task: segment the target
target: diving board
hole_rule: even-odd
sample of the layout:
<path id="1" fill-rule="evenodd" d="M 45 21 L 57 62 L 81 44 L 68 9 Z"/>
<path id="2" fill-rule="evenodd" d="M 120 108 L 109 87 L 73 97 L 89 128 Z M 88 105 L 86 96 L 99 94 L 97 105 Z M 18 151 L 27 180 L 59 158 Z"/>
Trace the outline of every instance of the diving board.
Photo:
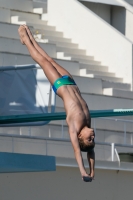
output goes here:
<path id="1" fill-rule="evenodd" d="M 55 157 L 53 156 L 36 155 L 32 154 L 26 154 L 14 153 L 0 152 L 0 173 L 8 173 L 25 172 L 34 172 L 51 171 L 56 171 L 56 164 Z"/>
<path id="2" fill-rule="evenodd" d="M 5 124 L 12 124 L 21 123 L 34 122 L 43 121 L 60 120 L 65 120 L 66 118 L 66 113 L 64 112 L 58 112 L 60 113 L 55 113 L 39 114 L 21 115 L 5 116 L 1 116 L 0 119 L 0 126 L 4 125 Z M 90 111 L 91 118 L 105 117 L 122 116 L 128 116 L 133 115 L 133 109 L 115 109 L 113 110 L 96 110 Z"/>

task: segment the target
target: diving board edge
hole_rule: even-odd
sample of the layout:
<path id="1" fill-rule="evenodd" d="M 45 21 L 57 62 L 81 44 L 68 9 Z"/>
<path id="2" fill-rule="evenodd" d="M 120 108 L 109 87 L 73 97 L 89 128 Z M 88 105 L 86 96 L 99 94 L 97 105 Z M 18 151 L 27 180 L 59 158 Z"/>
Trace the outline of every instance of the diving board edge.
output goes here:
<path id="1" fill-rule="evenodd" d="M 42 121 L 61 120 L 65 120 L 66 118 L 66 113 L 64 112 L 56 112 L 58 113 L 54 113 L 38 114 L 21 115 L 5 116 L 1 116 L 0 119 L 0 124 L 9 124 L 16 123 L 33 122 Z M 133 115 L 133 109 L 117 109 L 113 110 L 96 110 L 90 111 L 90 114 L 91 118 L 105 117 L 122 116 L 128 116 Z"/>

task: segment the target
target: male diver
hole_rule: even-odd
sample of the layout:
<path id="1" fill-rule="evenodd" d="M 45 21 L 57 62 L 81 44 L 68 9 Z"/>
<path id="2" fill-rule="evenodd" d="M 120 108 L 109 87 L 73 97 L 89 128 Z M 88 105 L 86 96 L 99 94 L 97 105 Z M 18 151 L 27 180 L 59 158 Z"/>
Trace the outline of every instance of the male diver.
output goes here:
<path id="1" fill-rule="evenodd" d="M 78 87 L 75 82 L 71 74 L 66 70 L 58 64 L 50 57 L 47 54 L 39 45 L 35 40 L 29 28 L 25 25 L 21 25 L 18 30 L 20 37 L 21 43 L 26 46 L 33 60 L 40 65 L 51 84 L 56 94 L 63 100 L 66 113 L 67 116 L 66 121 L 68 125 L 70 138 L 73 147 L 76 160 L 77 161 L 82 178 L 86 182 L 91 182 L 94 177 L 95 154 L 94 151 L 95 144 L 94 140 L 95 136 L 94 131 L 91 127 L 91 120 L 89 110 L 87 105 L 85 101 L 82 97 Z M 90 169 L 90 173 L 88 174 L 85 169 L 81 151 L 87 152 L 87 157 Z"/>

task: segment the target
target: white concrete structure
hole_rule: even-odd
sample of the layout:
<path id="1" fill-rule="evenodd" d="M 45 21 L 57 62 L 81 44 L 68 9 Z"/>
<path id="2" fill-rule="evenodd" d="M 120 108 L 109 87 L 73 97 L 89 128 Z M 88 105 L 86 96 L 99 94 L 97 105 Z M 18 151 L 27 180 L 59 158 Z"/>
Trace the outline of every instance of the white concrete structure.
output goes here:
<path id="1" fill-rule="evenodd" d="M 132 26 L 133 20 L 133 7 L 129 4 L 126 2 L 122 0 L 109 1 L 107 0 L 87 0 L 83 1 L 81 0 L 82 3 L 107 22 L 123 34 L 130 40 L 133 42 L 133 30 Z M 130 1 L 129 3 L 131 3 Z"/>
<path id="2" fill-rule="evenodd" d="M 132 42 L 114 28 L 107 23 L 111 23 L 109 13 L 111 4 L 106 5 L 100 4 L 99 8 L 104 12 L 99 15 L 99 11 L 95 14 L 76 0 L 48 0 L 48 9 L 46 1 L 38 2 L 15 0 L 6 1 L 0 0 L 0 66 L 6 66 L 28 64 L 34 63 L 25 47 L 20 44 L 19 38 L 17 30 L 20 24 L 24 23 L 30 25 L 36 39 L 51 57 L 55 58 L 57 62 L 69 71 L 73 76 L 83 96 L 91 110 L 122 108 L 132 108 L 133 104 L 132 79 Z M 116 152 L 132 152 L 133 136 L 133 125 L 132 121 L 133 117 L 126 117 L 107 119 L 92 119 L 92 126 L 95 130 L 96 136 L 96 180 L 89 185 L 81 182 L 81 178 L 75 162 L 72 148 L 69 140 L 68 129 L 65 121 L 51 121 L 47 126 L 0 128 L 0 151 L 25 153 L 46 155 L 52 155 L 56 156 L 57 162 L 57 171 L 54 173 L 48 173 L 4 174 L 0 174 L 1 194 L 1 198 L 7 200 L 36 199 L 41 200 L 42 198 L 47 200 L 60 199 L 86 199 L 90 198 L 97 199 L 119 199 L 124 200 L 132 197 L 132 189 L 130 188 L 132 184 L 132 163 L 119 163 Z M 119 14 L 122 13 L 125 8 L 116 7 L 115 1 L 112 0 L 114 8 L 114 14 L 113 23 L 117 26 L 121 19 Z M 62 100 L 57 97 L 56 102 L 56 111 L 64 111 Z M 131 11 L 127 10 L 128 14 L 129 22 L 132 21 L 132 16 Z M 83 154 L 86 167 L 88 168 L 86 154 Z M 112 153 L 112 143 L 115 143 L 115 151 Z M 120 24 L 119 29 L 125 31 L 124 27 Z M 127 33 L 132 36 L 131 30 Z M 117 1 L 119 5 L 121 1 Z M 15 6 L 12 5 L 15 1 Z M 112 162 L 112 157 L 115 162 Z"/>
<path id="3" fill-rule="evenodd" d="M 120 6 L 121 4 L 120 5 L 119 0 L 79 0 L 79 1 L 83 2 L 82 1 L 86 2 L 90 2 L 103 4 L 112 5 Z"/>
<path id="4" fill-rule="evenodd" d="M 58 30 L 64 31 L 64 35 L 72 38 L 74 42 L 78 42 L 80 48 L 86 49 L 88 55 L 95 55 L 95 59 L 102 61 L 102 64 L 109 66 L 109 71 L 116 73 L 116 76 L 121 76 L 124 80 L 124 82 L 132 83 L 132 43 L 116 30 L 111 27 L 92 12 L 83 6 L 75 0 L 69 1 L 62 0 L 64 1 L 58 0 L 54 3 L 50 0 L 48 2 L 49 7 L 48 8 L 48 14 L 49 24 L 57 26 Z M 73 15 L 73 9 L 75 9 L 75 18 Z M 54 9 L 56 5 L 58 9 Z M 69 7 L 73 8 L 70 11 Z M 75 34 L 75 30 L 77 33 L 79 34 Z M 127 65 L 126 70 L 124 69 Z M 67 13 L 69 9 L 69 14 Z M 68 22 L 71 21 L 71 23 Z"/>
<path id="5" fill-rule="evenodd" d="M 126 2 L 127 2 L 132 5 L 133 5 L 133 0 L 126 0 Z"/>

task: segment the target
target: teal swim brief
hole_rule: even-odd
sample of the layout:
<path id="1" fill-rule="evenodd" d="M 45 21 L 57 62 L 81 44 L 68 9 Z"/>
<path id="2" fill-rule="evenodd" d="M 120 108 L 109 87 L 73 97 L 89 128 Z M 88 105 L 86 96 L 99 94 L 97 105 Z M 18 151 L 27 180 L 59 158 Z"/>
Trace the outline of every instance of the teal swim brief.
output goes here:
<path id="1" fill-rule="evenodd" d="M 67 75 L 65 75 L 55 81 L 52 87 L 55 93 L 57 94 L 57 92 L 58 88 L 64 85 L 76 85 L 75 81 L 70 77 Z"/>

